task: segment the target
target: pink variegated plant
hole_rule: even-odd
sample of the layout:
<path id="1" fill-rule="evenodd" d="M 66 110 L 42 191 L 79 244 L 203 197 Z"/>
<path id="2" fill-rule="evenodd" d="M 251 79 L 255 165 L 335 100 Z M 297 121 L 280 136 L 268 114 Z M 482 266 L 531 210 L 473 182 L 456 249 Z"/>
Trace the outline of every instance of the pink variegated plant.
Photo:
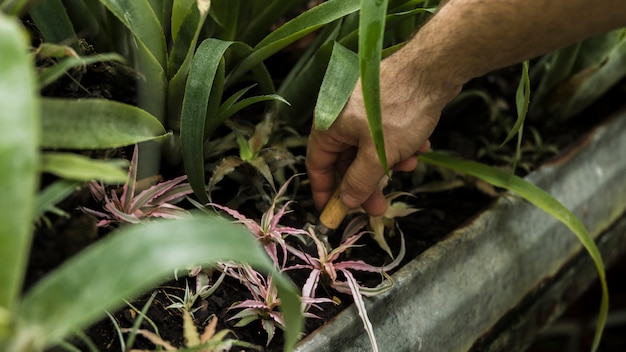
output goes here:
<path id="1" fill-rule="evenodd" d="M 278 309 L 280 305 L 277 288 L 273 283 L 271 275 L 267 277 L 256 271 L 252 267 L 247 264 L 229 264 L 222 264 L 224 272 L 228 275 L 237 279 L 246 287 L 251 294 L 252 298 L 233 304 L 228 310 L 242 309 L 228 320 L 239 320 L 235 326 L 238 327 L 243 327 L 256 320 L 261 320 L 261 325 L 268 335 L 267 340 L 267 346 L 270 343 L 275 333 L 276 327 L 284 329 L 285 325 L 282 313 Z M 333 303 L 332 299 L 324 298 L 303 299 L 303 306 L 308 308 L 319 303 Z M 306 311 L 302 313 L 307 317 L 320 318 L 313 314 Z"/>
<path id="2" fill-rule="evenodd" d="M 241 223 L 261 242 L 270 257 L 279 268 L 284 268 L 287 257 L 287 247 L 284 237 L 290 235 L 308 235 L 305 230 L 287 226 L 279 225 L 279 222 L 284 215 L 289 212 L 288 207 L 293 201 L 288 201 L 276 211 L 277 204 L 280 198 L 286 191 L 288 185 L 295 175 L 291 177 L 278 191 L 267 211 L 262 216 L 260 222 L 248 218 L 244 215 L 235 210 L 219 204 L 213 203 L 209 203 L 209 205 L 224 211 Z M 282 262 L 278 256 L 278 245 L 281 249 L 282 253 Z"/>
<path id="3" fill-rule="evenodd" d="M 368 264 L 360 260 L 340 260 L 340 255 L 344 253 L 351 248 L 357 247 L 356 243 L 367 231 L 359 231 L 365 223 L 362 219 L 357 218 L 347 226 L 346 231 L 347 235 L 345 240 L 337 247 L 331 250 L 318 238 L 313 229 L 309 229 L 307 233 L 315 244 L 317 256 L 312 255 L 299 249 L 289 246 L 288 251 L 303 261 L 305 264 L 296 264 L 284 270 L 303 269 L 312 270 L 302 290 L 303 302 L 307 299 L 315 299 L 316 291 L 321 278 L 329 279 L 331 287 L 342 293 L 351 294 L 369 337 L 374 351 L 378 351 L 376 340 L 373 332 L 373 328 L 364 305 L 363 296 L 373 296 L 381 293 L 391 288 L 392 284 L 391 277 L 385 273 L 398 266 L 404 255 L 404 241 L 402 237 L 400 254 L 388 265 L 379 267 Z M 359 284 L 353 275 L 352 271 L 359 271 L 379 273 L 386 278 L 381 284 L 375 287 L 366 287 Z"/>
<path id="4" fill-rule="evenodd" d="M 103 211 L 98 211 L 91 209 L 83 208 L 84 211 L 99 218 L 98 226 L 107 226 L 113 223 L 141 223 L 155 217 L 166 218 L 179 218 L 190 215 L 188 211 L 175 205 L 187 195 L 193 192 L 188 183 L 183 183 L 187 176 L 182 176 L 166 181 L 158 183 L 136 194 L 137 180 L 138 150 L 136 145 L 132 158 L 126 183 L 119 189 L 114 189 L 109 192 L 101 182 L 95 181 L 90 182 L 90 189 L 93 197 L 102 204 Z"/>

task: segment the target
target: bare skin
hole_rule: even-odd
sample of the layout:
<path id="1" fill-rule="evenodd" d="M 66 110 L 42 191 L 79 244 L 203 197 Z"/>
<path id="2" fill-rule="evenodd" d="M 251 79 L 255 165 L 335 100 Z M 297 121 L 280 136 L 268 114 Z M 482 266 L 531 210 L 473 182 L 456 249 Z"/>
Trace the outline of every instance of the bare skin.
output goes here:
<path id="1" fill-rule="evenodd" d="M 626 0 L 599 0 L 592 2 L 584 0 L 449 0 L 405 47 L 381 63 L 381 98 L 387 159 L 393 170 L 410 171 L 417 166 L 417 155 L 431 147 L 428 139 L 438 123 L 442 109 L 460 92 L 463 85 L 471 79 L 487 73 L 580 41 L 591 36 L 626 26 Z M 341 114 L 327 131 L 312 131 L 309 138 L 306 164 L 316 208 L 321 209 L 327 203 L 335 187 L 335 169 L 344 174 L 340 187 L 342 200 L 351 209 L 361 205 L 370 215 L 382 215 L 387 206 L 378 184 L 384 175 L 368 130 L 360 83 L 356 87 Z"/>

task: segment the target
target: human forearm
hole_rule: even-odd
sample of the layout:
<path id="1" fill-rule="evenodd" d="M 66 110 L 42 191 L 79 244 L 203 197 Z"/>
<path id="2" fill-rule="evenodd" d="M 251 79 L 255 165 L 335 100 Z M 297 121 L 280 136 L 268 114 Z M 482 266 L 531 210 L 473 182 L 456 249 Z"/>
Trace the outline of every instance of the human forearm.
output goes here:
<path id="1" fill-rule="evenodd" d="M 484 74 L 490 71 L 516 63 L 574 43 L 593 35 L 626 25 L 626 0 L 599 0 L 591 2 L 584 0 L 549 0 L 545 1 L 517 0 L 450 0 L 440 10 L 418 33 L 413 40 L 394 57 L 390 58 L 396 68 L 403 66 L 411 72 L 429 70 L 436 76 L 438 81 L 457 85 L 461 85 L 473 78 Z"/>

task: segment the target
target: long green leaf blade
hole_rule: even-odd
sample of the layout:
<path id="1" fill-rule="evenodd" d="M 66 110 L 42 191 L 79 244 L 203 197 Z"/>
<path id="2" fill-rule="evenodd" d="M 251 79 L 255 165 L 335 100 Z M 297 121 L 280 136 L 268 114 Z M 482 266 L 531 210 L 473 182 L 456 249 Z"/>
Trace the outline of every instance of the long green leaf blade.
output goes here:
<path id="1" fill-rule="evenodd" d="M 43 279 L 26 294 L 19 312 L 20 330 L 34 340 L 35 346 L 46 347 L 56 343 L 76 330 L 83 328 L 105 316 L 105 310 L 114 310 L 123 306 L 125 299 L 139 295 L 173 274 L 174 269 L 197 264 L 231 260 L 247 263 L 273 275 L 279 288 L 282 309 L 288 329 L 286 335 L 285 350 L 292 350 L 303 325 L 296 288 L 285 275 L 277 272 L 268 256 L 253 236 L 242 227 L 215 217 L 198 216 L 192 218 L 129 226 L 108 237 L 74 257 Z"/>
<path id="2" fill-rule="evenodd" d="M 201 43 L 192 62 L 185 90 L 182 106 L 180 132 L 181 130 L 181 148 L 185 171 L 195 194 L 201 202 L 205 203 L 209 202 L 205 187 L 204 156 L 203 151 L 205 123 L 210 94 L 213 87 L 213 81 L 223 56 L 228 48 L 235 43 L 209 38 Z"/>
<path id="3" fill-rule="evenodd" d="M 34 219 L 41 216 L 46 212 L 54 209 L 56 204 L 63 200 L 77 189 L 82 182 L 78 181 L 66 180 L 60 180 L 56 181 L 47 187 L 37 195 L 37 202 L 34 215 Z"/>
<path id="4" fill-rule="evenodd" d="M 549 194 L 533 184 L 521 178 L 499 169 L 483 164 L 472 161 L 465 160 L 439 153 L 429 152 L 420 156 L 420 161 L 453 170 L 460 173 L 471 175 L 495 186 L 504 188 L 514 192 L 539 208 L 565 224 L 575 234 L 594 262 L 599 276 L 602 289 L 602 297 L 594 341 L 594 352 L 600 341 L 608 313 L 609 301 L 608 287 L 606 282 L 605 267 L 600 253 L 593 238 L 580 220 L 557 200 Z"/>
<path id="5" fill-rule="evenodd" d="M 262 95 L 249 97 L 242 100 L 230 106 L 224 108 L 224 109 L 220 106 L 217 119 L 221 121 L 224 121 L 239 111 L 253 104 L 266 101 L 272 101 L 279 102 L 284 104 L 289 105 L 289 104 L 284 98 L 279 95 L 275 94 L 270 94 L 266 95 Z"/>
<path id="6" fill-rule="evenodd" d="M 160 122 L 153 116 L 143 110 L 127 104 L 101 99 L 92 99 L 76 100 L 44 98 L 42 102 L 42 122 L 44 131 L 42 145 L 48 148 L 91 149 L 98 149 L 111 148 L 129 145 L 161 137 L 166 133 Z"/>
<path id="7" fill-rule="evenodd" d="M 362 88 L 365 108 L 367 113 L 367 118 L 371 136 L 375 146 L 379 160 L 386 174 L 390 173 L 387 162 L 382 124 L 382 110 L 380 102 L 380 65 L 386 12 L 388 0 L 361 0 L 361 7 L 359 27 L 359 63 Z"/>
<path id="8" fill-rule="evenodd" d="M 231 84 L 238 80 L 241 76 L 258 64 L 283 48 L 319 28 L 358 10 L 360 5 L 358 0 L 329 0 L 311 9 L 290 21 L 271 33 L 255 46 L 253 52 L 237 66 L 235 70 L 229 75 L 229 83 Z"/>
<path id="9" fill-rule="evenodd" d="M 0 141 L 0 182 L 3 192 L 0 201 L 0 261 L 3 268 L 0 272 L 0 312 L 4 309 L 10 311 L 14 309 L 22 284 L 23 277 L 27 262 L 31 237 L 33 215 L 35 204 L 35 195 L 38 185 L 38 175 L 37 168 L 40 131 L 39 112 L 36 83 L 32 62 L 28 52 L 26 34 L 15 20 L 11 19 L 0 13 L 0 52 L 3 58 L 0 67 L 0 129 L 4 133 Z M 0 333 L 4 329 L 0 323 Z"/>
<path id="10" fill-rule="evenodd" d="M 43 88 L 50 84 L 59 78 L 70 69 L 76 67 L 93 64 L 94 63 L 108 61 L 113 61 L 124 62 L 124 58 L 118 54 L 114 53 L 109 53 L 105 54 L 100 54 L 92 56 L 78 58 L 68 57 L 61 60 L 57 64 L 42 70 L 39 74 L 39 80 L 40 88 Z"/>
<path id="11" fill-rule="evenodd" d="M 138 93 L 137 98 L 138 106 L 156 117 L 158 121 L 165 123 L 166 117 L 168 78 L 167 69 L 167 49 L 164 31 L 159 20 L 162 14 L 157 15 L 154 11 L 151 3 L 147 0 L 98 0 L 133 34 L 131 52 L 139 71 L 146 78 L 138 81 Z M 142 165 L 141 174 L 150 175 L 158 172 L 158 160 L 160 160 L 160 149 L 153 144 L 142 145 L 147 162 Z"/>
<path id="12" fill-rule="evenodd" d="M 170 51 L 168 61 L 168 71 L 170 78 L 177 74 L 180 68 L 182 75 L 186 75 L 192 55 L 195 51 L 197 42 L 199 35 L 208 13 L 208 11 L 201 12 L 195 2 L 188 10 L 185 18 L 180 27 L 175 40 Z"/>
<path id="13" fill-rule="evenodd" d="M 125 183 L 127 176 L 128 163 L 109 161 L 95 160 L 79 154 L 69 153 L 47 152 L 42 155 L 41 164 L 41 171 L 53 174 L 60 177 L 70 180 L 83 181 L 88 181 L 96 179 L 101 180 L 106 183 Z"/>
<path id="14" fill-rule="evenodd" d="M 275 23 L 277 19 L 282 18 L 290 11 L 304 5 L 308 0 L 275 1 L 261 3 L 260 13 L 252 18 L 250 22 L 243 31 L 240 36 L 240 40 L 250 45 L 255 45 L 263 36 L 270 27 Z"/>
<path id="15" fill-rule="evenodd" d="M 66 10 L 64 5 L 61 0 L 46 0 L 38 3 L 29 13 L 29 14 L 42 34 L 46 42 L 50 43 L 71 45 L 75 50 L 79 50 L 75 30 Z"/>
<path id="16" fill-rule="evenodd" d="M 101 0 L 99 1 L 120 20 L 131 32 L 135 36 L 136 40 L 143 44 L 160 65 L 165 72 L 166 70 L 166 44 L 163 29 L 156 14 L 147 0 Z"/>
<path id="17" fill-rule="evenodd" d="M 196 0 L 178 0 L 173 2 L 172 6 L 171 23 L 171 32 L 172 42 L 177 40 L 178 33 L 188 14 L 191 8 L 196 2 Z"/>
<path id="18" fill-rule="evenodd" d="M 319 92 L 315 110 L 314 124 L 316 130 L 327 130 L 341 112 L 348 100 L 355 86 L 359 76 L 359 72 L 358 55 L 335 42 L 331 56 Z"/>
<path id="19" fill-rule="evenodd" d="M 505 144 L 517 134 L 520 133 L 527 114 L 530 101 L 530 89 L 529 66 L 529 62 L 525 60 L 522 64 L 522 74 L 516 92 L 516 104 L 517 118 L 515 123 L 502 143 L 501 146 Z"/>

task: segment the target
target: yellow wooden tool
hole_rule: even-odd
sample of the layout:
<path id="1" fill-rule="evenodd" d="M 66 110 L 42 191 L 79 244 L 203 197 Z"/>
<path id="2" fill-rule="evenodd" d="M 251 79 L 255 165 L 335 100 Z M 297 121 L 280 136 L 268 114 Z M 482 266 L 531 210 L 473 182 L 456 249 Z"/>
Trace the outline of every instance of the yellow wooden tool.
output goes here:
<path id="1" fill-rule="evenodd" d="M 330 246 L 328 243 L 328 239 L 341 224 L 347 213 L 350 209 L 341 201 L 340 194 L 340 189 L 338 186 L 337 188 L 324 208 L 319 218 L 319 222 L 315 227 L 315 233 L 330 251 Z"/>

